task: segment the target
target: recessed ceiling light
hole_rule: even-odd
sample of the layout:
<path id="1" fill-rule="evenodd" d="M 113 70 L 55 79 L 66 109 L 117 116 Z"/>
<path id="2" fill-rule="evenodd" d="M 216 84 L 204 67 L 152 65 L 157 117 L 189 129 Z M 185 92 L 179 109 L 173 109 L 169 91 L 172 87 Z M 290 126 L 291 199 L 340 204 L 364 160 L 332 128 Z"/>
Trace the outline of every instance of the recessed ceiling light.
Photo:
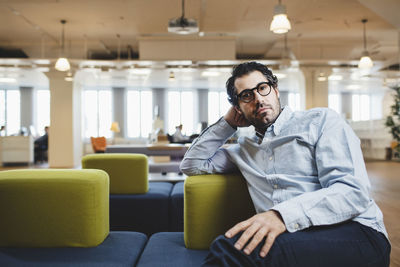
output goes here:
<path id="1" fill-rule="evenodd" d="M 335 74 L 330 75 L 328 78 L 330 81 L 338 81 L 343 80 L 343 76 Z"/>
<path id="2" fill-rule="evenodd" d="M 141 75 L 147 75 L 151 73 L 151 70 L 146 68 L 135 68 L 133 69 L 129 69 L 128 72 L 132 74 Z"/>
<path id="3" fill-rule="evenodd" d="M 16 81 L 16 79 L 15 78 L 5 77 L 0 77 L 0 82 L 7 83 L 15 83 Z"/>
<path id="4" fill-rule="evenodd" d="M 346 86 L 346 89 L 353 90 L 357 90 L 361 88 L 361 86 L 356 84 L 354 84 Z"/>
<path id="5" fill-rule="evenodd" d="M 217 71 L 213 71 L 209 70 L 207 71 L 203 71 L 201 74 L 201 76 L 206 77 L 216 77 L 220 75 L 221 73 Z"/>

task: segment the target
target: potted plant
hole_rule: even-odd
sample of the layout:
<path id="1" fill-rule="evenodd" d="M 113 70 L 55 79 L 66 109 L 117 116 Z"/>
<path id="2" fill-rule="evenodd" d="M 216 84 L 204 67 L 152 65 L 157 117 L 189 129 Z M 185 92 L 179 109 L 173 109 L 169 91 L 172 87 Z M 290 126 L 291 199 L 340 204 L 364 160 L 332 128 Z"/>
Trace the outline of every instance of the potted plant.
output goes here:
<path id="1" fill-rule="evenodd" d="M 387 116 L 385 125 L 390 128 L 390 133 L 392 134 L 394 142 L 392 142 L 392 146 L 391 147 L 393 152 L 393 156 L 392 158 L 396 160 L 400 160 L 400 86 L 395 86 L 397 87 L 391 87 L 395 92 L 394 100 L 395 100 L 393 105 L 391 107 L 391 115 Z"/>

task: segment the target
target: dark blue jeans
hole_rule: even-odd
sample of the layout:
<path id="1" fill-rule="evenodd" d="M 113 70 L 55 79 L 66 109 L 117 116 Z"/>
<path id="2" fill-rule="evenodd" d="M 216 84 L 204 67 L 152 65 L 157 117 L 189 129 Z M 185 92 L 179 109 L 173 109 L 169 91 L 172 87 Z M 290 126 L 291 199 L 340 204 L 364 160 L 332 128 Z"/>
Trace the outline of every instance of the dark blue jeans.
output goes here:
<path id="1" fill-rule="evenodd" d="M 265 258 L 261 258 L 259 255 L 260 250 L 265 241 L 265 238 L 249 256 L 234 248 L 235 241 L 240 237 L 241 233 L 230 239 L 220 235 L 210 246 L 210 252 L 202 266 L 227 266 L 231 267 L 238 266 L 254 266 L 309 267 L 317 266 L 320 267 L 373 267 L 388 267 L 390 260 L 390 253 L 391 247 L 388 241 L 384 235 L 371 228 L 352 221 L 334 225 L 312 227 L 305 230 L 292 233 L 286 232 L 277 237 L 269 252 Z"/>

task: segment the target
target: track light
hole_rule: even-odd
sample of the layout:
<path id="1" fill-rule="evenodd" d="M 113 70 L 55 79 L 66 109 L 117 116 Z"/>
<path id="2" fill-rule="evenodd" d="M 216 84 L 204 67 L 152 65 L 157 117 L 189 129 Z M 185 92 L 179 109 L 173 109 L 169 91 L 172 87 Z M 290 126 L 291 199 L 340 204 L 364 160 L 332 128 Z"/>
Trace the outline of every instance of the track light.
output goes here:
<path id="1" fill-rule="evenodd" d="M 55 65 L 55 69 L 59 71 L 66 71 L 70 70 L 70 64 L 68 60 L 65 56 L 64 45 L 64 25 L 66 24 L 66 20 L 61 20 L 62 27 L 61 46 L 61 54 L 57 61 Z"/>

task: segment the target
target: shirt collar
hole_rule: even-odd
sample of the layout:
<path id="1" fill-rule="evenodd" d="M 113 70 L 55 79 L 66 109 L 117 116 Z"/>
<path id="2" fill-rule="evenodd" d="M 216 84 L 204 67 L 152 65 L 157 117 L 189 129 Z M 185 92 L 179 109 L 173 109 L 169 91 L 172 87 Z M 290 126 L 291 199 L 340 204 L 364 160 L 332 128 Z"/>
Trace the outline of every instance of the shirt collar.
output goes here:
<path id="1" fill-rule="evenodd" d="M 279 135 L 280 132 L 283 126 L 290 117 L 293 112 L 290 108 L 289 106 L 285 106 L 282 110 L 275 122 L 272 125 L 268 127 L 267 131 L 271 130 L 273 131 L 275 135 Z"/>

